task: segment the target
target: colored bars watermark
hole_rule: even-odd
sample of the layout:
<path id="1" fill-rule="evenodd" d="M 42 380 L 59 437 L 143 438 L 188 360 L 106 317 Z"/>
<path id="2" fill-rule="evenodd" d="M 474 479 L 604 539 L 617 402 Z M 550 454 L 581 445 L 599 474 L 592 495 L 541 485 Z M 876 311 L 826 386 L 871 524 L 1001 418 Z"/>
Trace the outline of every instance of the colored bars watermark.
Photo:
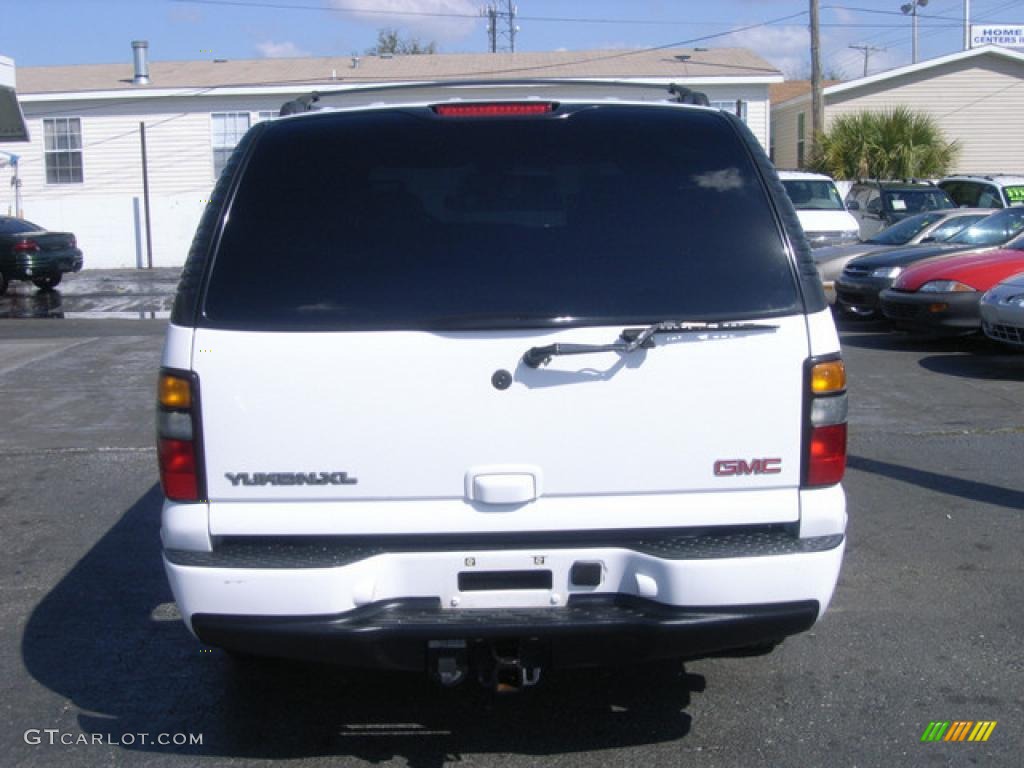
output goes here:
<path id="1" fill-rule="evenodd" d="M 940 741 L 953 742 L 983 742 L 988 740 L 998 721 L 930 721 L 921 737 L 921 742 L 936 742 Z"/>

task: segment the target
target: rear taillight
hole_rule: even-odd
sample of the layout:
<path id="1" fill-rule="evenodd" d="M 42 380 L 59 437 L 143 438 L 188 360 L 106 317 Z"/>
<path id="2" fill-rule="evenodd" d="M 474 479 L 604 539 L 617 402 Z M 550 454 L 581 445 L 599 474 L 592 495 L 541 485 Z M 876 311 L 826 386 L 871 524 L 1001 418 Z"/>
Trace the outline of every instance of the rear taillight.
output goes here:
<path id="1" fill-rule="evenodd" d="M 805 451 L 803 465 L 803 487 L 817 487 L 833 485 L 841 481 L 845 472 L 847 440 L 847 403 L 845 366 L 840 358 L 809 361 L 806 370 L 806 391 L 807 403 L 805 433 Z"/>
<path id="2" fill-rule="evenodd" d="M 17 242 L 13 246 L 13 251 L 16 253 L 31 253 L 38 252 L 40 249 L 38 243 L 33 240 L 25 240 Z"/>
<path id="3" fill-rule="evenodd" d="M 198 419 L 198 381 L 194 374 L 162 370 L 158 382 L 157 427 L 158 459 L 162 487 L 167 498 L 176 501 L 200 501 L 204 496 L 197 431 Z"/>
<path id="4" fill-rule="evenodd" d="M 432 108 L 436 114 L 442 117 L 500 117 L 537 115 L 551 113 L 556 105 L 551 102 L 500 102 L 498 103 L 455 104 L 436 105 Z"/>

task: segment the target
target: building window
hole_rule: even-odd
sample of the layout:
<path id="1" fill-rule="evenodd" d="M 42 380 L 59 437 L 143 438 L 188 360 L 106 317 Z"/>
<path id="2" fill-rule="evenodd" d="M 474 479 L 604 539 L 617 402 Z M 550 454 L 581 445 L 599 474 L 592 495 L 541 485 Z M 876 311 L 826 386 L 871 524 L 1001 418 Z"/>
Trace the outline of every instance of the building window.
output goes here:
<path id="1" fill-rule="evenodd" d="M 279 116 L 279 112 L 275 111 L 260 111 L 257 113 L 257 117 L 256 121 L 257 123 L 270 120 L 274 120 Z"/>
<path id="2" fill-rule="evenodd" d="M 234 148 L 248 129 L 250 124 L 250 112 L 232 112 L 230 113 L 211 113 L 213 139 L 212 143 L 214 160 L 214 177 L 219 177 L 228 160 Z"/>
<path id="3" fill-rule="evenodd" d="M 803 168 L 805 163 L 805 149 L 806 145 L 805 134 L 805 124 L 806 114 L 802 112 L 797 115 L 797 168 Z"/>
<path id="4" fill-rule="evenodd" d="M 43 120 L 44 130 L 44 149 L 46 180 L 48 184 L 83 183 L 83 175 L 81 123 L 80 118 L 49 118 Z"/>
<path id="5" fill-rule="evenodd" d="M 745 123 L 747 123 L 747 110 L 748 102 L 740 100 L 726 101 L 718 100 L 708 102 L 710 106 L 716 109 L 722 110 L 738 116 Z"/>

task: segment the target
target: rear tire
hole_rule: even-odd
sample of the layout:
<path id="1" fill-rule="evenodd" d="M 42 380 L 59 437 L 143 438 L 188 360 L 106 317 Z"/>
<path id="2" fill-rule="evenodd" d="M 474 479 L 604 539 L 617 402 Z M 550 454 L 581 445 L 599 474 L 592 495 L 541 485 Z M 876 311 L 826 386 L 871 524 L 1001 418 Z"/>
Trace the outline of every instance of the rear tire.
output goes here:
<path id="1" fill-rule="evenodd" d="M 6 277 L 3 273 L 0 273 L 0 295 L 3 295 L 6 291 L 9 283 Z"/>
<path id="2" fill-rule="evenodd" d="M 53 290 L 61 282 L 62 278 L 61 273 L 56 275 L 48 276 L 34 278 L 32 282 L 39 289 L 43 291 Z"/>

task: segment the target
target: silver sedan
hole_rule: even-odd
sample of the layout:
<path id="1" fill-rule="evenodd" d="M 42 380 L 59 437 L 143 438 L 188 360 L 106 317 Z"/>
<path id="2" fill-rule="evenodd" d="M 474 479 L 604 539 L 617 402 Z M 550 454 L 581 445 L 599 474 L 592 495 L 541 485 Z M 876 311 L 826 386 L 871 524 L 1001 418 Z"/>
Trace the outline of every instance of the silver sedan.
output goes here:
<path id="1" fill-rule="evenodd" d="M 984 332 L 992 338 L 1024 349 L 1024 273 L 1020 273 L 1005 280 L 987 291 L 981 298 L 980 309 Z"/>
<path id="2" fill-rule="evenodd" d="M 830 304 L 835 303 L 835 293 L 834 282 L 842 273 L 847 263 L 857 257 L 872 253 L 913 245 L 945 241 L 966 227 L 992 213 L 992 209 L 960 208 L 924 212 L 902 220 L 862 242 L 850 245 L 825 247 L 812 250 L 812 254 Z"/>

